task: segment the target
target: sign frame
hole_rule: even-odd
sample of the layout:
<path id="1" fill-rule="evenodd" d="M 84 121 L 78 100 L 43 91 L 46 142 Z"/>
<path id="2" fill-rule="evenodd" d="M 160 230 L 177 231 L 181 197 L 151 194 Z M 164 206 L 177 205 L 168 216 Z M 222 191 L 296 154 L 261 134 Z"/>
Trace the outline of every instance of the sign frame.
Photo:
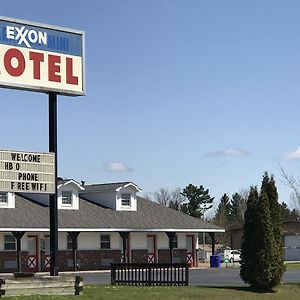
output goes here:
<path id="1" fill-rule="evenodd" d="M 0 87 L 11 89 L 23 90 L 44 93 L 48 93 L 53 92 L 60 95 L 71 96 L 85 96 L 85 86 L 86 88 L 85 79 L 85 32 L 83 31 L 69 28 L 30 21 L 21 19 L 5 17 L 6 16 L 0 16 L 0 21 L 13 23 L 17 25 L 23 26 L 27 26 L 36 27 L 41 29 L 48 30 L 57 31 L 69 34 L 79 35 L 81 38 L 81 65 L 82 70 L 81 75 L 82 88 L 81 91 L 67 90 L 67 89 L 51 87 L 47 87 L 35 85 L 18 83 L 10 83 L 4 82 L 0 80 Z M 2 43 L 0 38 L 0 45 L 7 45 Z M 54 51 L 51 53 L 60 53 Z"/>
<path id="2" fill-rule="evenodd" d="M 20 193 L 43 194 L 54 194 L 56 189 L 55 182 L 56 175 L 55 168 L 55 153 L 51 152 L 41 152 L 0 149 L 0 183 L 4 185 L 6 181 L 11 186 L 7 188 L 2 187 L 0 190 L 3 192 Z M 42 179 L 44 177 L 53 178 L 48 180 Z M 5 159 L 4 156 L 11 156 L 11 158 Z M 53 160 L 48 162 L 44 161 L 48 159 Z M 13 176 L 19 176 L 16 178 Z"/>

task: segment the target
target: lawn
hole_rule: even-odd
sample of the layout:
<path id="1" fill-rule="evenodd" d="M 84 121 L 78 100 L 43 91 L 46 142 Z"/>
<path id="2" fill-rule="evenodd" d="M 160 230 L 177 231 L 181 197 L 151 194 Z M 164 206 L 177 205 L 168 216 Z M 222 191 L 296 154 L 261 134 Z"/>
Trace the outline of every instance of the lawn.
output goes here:
<path id="1" fill-rule="evenodd" d="M 154 300 L 158 299 L 169 300 L 174 300 L 187 299 L 191 300 L 196 299 L 223 299 L 239 300 L 256 299 L 287 299 L 291 300 L 295 299 L 299 299 L 300 291 L 300 283 L 294 284 L 285 284 L 278 287 L 276 293 L 266 294 L 262 294 L 251 292 L 248 288 L 242 287 L 199 287 L 195 286 L 183 287 L 140 287 L 118 286 L 99 285 L 97 286 L 84 286 L 84 294 L 81 296 L 51 296 L 9 297 L 10 300 L 41 300 L 70 299 L 87 300 L 93 299 L 102 300 L 100 299 L 119 300 L 133 299 Z"/>
<path id="2" fill-rule="evenodd" d="M 287 263 L 285 264 L 287 269 L 300 269 L 300 263 Z"/>

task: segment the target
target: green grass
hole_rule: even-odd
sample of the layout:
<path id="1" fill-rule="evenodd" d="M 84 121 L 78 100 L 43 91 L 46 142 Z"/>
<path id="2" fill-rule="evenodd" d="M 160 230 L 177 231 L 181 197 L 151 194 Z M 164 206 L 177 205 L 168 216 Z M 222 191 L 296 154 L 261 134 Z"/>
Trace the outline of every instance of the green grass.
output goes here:
<path id="1" fill-rule="evenodd" d="M 244 299 L 242 300 L 263 299 L 273 299 L 271 300 L 281 299 L 288 300 L 299 299 L 300 291 L 300 283 L 296 283 L 294 284 L 285 284 L 278 287 L 276 293 L 260 294 L 262 293 L 255 293 L 244 287 L 199 287 L 195 286 L 183 287 L 140 287 L 118 286 L 109 286 L 105 285 L 91 286 L 85 286 L 83 295 L 79 296 L 51 296 L 9 297 L 8 300 L 35 300 L 66 299 L 91 300 L 95 299 L 99 300 L 103 299 L 116 300 L 155 300 L 159 299 L 166 300 L 178 300 L 187 299 L 191 300 L 195 299 L 224 300 L 224 299 L 237 300 Z"/>
<path id="2" fill-rule="evenodd" d="M 287 263 L 285 264 L 287 269 L 300 269 L 300 263 Z"/>

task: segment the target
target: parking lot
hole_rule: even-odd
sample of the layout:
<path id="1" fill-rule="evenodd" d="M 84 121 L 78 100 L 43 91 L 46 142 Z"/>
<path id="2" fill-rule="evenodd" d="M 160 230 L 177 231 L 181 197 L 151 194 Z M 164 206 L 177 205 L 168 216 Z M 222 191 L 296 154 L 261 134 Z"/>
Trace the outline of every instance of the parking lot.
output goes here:
<path id="1" fill-rule="evenodd" d="M 206 269 L 198 268 L 190 269 L 189 274 L 189 285 L 218 286 L 230 286 L 245 285 L 245 283 L 240 279 L 238 267 L 223 267 L 219 268 L 204 268 Z M 82 272 L 81 275 L 83 276 L 84 284 L 110 284 L 110 271 L 100 271 L 98 272 Z M 292 269 L 286 271 L 283 278 L 283 282 L 300 282 L 300 269 Z"/>

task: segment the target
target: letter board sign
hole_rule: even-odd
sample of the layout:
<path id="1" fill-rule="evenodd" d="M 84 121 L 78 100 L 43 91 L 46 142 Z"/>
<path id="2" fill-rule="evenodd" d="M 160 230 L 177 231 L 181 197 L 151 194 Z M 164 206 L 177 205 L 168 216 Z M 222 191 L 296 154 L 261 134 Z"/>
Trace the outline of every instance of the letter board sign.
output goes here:
<path id="1" fill-rule="evenodd" d="M 22 89 L 41 92 L 54 92 L 65 95 L 84 95 L 84 32 L 65 28 L 41 24 L 15 19 L 0 17 L 0 86 L 8 88 Z"/>
<path id="2" fill-rule="evenodd" d="M 35 193 L 40 193 L 55 194 L 55 174 L 54 164 L 55 158 L 54 153 L 26 152 L 20 151 L 0 150 L 0 191 L 6 192 Z"/>

